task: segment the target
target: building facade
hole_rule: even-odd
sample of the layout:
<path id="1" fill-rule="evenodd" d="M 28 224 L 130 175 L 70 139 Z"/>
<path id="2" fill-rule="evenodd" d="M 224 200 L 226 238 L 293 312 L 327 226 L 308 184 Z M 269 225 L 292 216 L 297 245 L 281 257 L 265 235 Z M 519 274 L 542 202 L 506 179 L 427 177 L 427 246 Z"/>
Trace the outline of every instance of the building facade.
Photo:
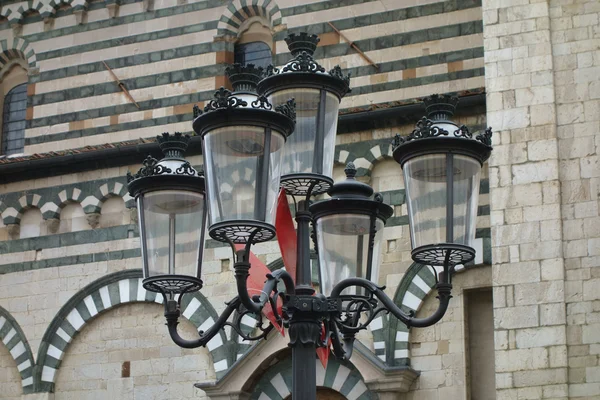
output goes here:
<path id="1" fill-rule="evenodd" d="M 291 58 L 283 40 L 288 33 L 306 31 L 321 37 L 315 56 L 327 70 L 338 64 L 351 76 L 352 92 L 342 99 L 333 174 L 341 179 L 345 162 L 354 161 L 359 179 L 372 185 L 396 211 L 386 226 L 379 282 L 403 309 L 424 317 L 436 308 L 434 270 L 411 261 L 407 212 L 401 168 L 391 157 L 391 137 L 408 133 L 424 112 L 419 99 L 434 93 L 452 93 L 461 98 L 454 120 L 476 131 L 492 126 L 494 151 L 482 174 L 476 239 L 477 261 L 456 275 L 451 307 L 441 322 L 430 328 L 409 330 L 393 317 L 379 316 L 361 336 L 349 363 L 331 359 L 325 368 L 318 363 L 319 399 L 600 399 L 600 2 L 593 0 L 1 0 L 0 5 L 0 100 L 2 104 L 0 143 L 0 399 L 18 399 L 286 399 L 290 395 L 291 363 L 286 338 L 273 334 L 266 342 L 246 343 L 227 329 L 202 349 L 184 350 L 173 344 L 164 325 L 162 300 L 142 288 L 136 205 L 126 191 L 126 172 L 136 171 L 148 152 L 157 155 L 156 135 L 166 131 L 191 133 L 192 106 L 203 106 L 218 87 L 227 86 L 224 67 L 233 61 L 281 65 Z M 208 240 L 203 265 L 203 290 L 183 300 L 183 332 L 189 339 L 212 324 L 235 292 L 230 248 Z M 282 268 L 278 245 L 271 241 L 252 250 L 271 269 Z M 193 165 L 202 166 L 199 138 L 194 136 L 187 156 Z M 365 55 L 349 46 L 350 39 Z"/>

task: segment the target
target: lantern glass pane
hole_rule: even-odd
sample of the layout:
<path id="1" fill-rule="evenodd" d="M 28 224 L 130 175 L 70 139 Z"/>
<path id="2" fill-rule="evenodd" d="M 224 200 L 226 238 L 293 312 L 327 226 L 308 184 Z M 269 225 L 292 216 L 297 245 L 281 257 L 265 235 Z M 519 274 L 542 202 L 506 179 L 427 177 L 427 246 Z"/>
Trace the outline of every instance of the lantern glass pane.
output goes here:
<path id="1" fill-rule="evenodd" d="M 453 231 L 454 239 L 453 243 L 461 244 L 472 247 L 475 237 L 479 190 L 481 167 L 479 162 L 471 158 L 454 154 L 453 164 L 454 170 L 454 181 L 453 185 L 454 209 L 453 215 L 454 223 Z"/>
<path id="2" fill-rule="evenodd" d="M 446 182 L 446 154 L 433 154 L 414 158 L 406 162 L 403 169 L 406 191 L 407 204 L 410 224 L 412 248 L 425 245 L 442 243 L 446 242 L 446 209 L 447 201 Z"/>
<path id="3" fill-rule="evenodd" d="M 145 257 L 147 261 L 147 274 L 144 278 L 152 277 L 158 275 L 185 275 L 200 278 L 200 265 L 203 247 L 203 242 L 205 207 L 204 195 L 196 192 L 171 190 L 161 190 L 145 193 L 138 198 L 138 205 L 143 211 L 144 226 L 140 227 L 144 230 L 145 245 Z"/>
<path id="4" fill-rule="evenodd" d="M 380 258 L 384 224 L 382 220 L 376 218 L 375 227 L 375 233 L 373 245 L 371 270 L 369 275 L 368 269 L 371 223 L 371 216 L 359 214 L 335 214 L 322 217 L 317 220 L 317 232 L 319 263 L 321 270 L 321 292 L 329 297 L 334 286 L 342 280 L 353 277 L 365 278 L 377 283 L 379 274 Z M 357 294 L 357 288 L 349 287 L 342 292 L 342 294 Z M 363 293 L 360 288 L 358 294 Z"/>
<path id="5" fill-rule="evenodd" d="M 335 95 L 329 92 L 324 92 L 324 103 L 321 107 L 322 94 L 320 90 L 314 89 L 295 88 L 276 92 L 268 99 L 275 105 L 284 104 L 289 98 L 294 98 L 296 103 L 296 125 L 293 134 L 288 138 L 284 152 L 284 162 L 282 168 L 282 175 L 301 173 L 312 173 L 332 177 L 334 155 L 335 151 L 335 140 L 337 129 L 339 106 L 340 101 Z"/>
<path id="6" fill-rule="evenodd" d="M 229 126 L 213 130 L 204 136 L 205 177 L 207 181 L 210 217 L 210 225 L 220 222 L 232 220 L 256 220 L 274 224 L 275 202 L 279 188 L 281 162 L 285 140 L 281 133 L 260 127 L 246 126 Z"/>
<path id="7" fill-rule="evenodd" d="M 406 189 L 408 211 L 410 220 L 411 240 L 413 248 L 428 245 L 444 243 L 452 243 L 466 245 L 472 247 L 475 234 L 478 197 L 481 166 L 478 161 L 465 156 L 446 154 L 435 154 L 417 157 L 406 162 L 403 169 Z M 448 233 L 446 222 L 449 214 L 447 208 L 449 204 L 452 209 L 452 222 L 451 237 L 447 237 Z M 448 185 L 448 178 L 447 173 L 451 161 L 453 172 L 451 185 Z M 448 202 L 449 197 L 453 202 Z"/>

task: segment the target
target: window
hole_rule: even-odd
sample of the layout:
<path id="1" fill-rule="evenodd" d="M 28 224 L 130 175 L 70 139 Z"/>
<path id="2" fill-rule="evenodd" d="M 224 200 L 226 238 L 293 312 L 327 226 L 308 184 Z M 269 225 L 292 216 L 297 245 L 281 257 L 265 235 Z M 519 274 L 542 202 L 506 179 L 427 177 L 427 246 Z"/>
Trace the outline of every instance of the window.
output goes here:
<path id="1" fill-rule="evenodd" d="M 2 118 L 2 129 L 1 154 L 8 155 L 22 153 L 24 148 L 24 136 L 27 101 L 27 84 L 23 83 L 11 89 L 4 98 L 4 102 Z"/>
<path id="2" fill-rule="evenodd" d="M 256 66 L 265 68 L 272 63 L 272 55 L 270 47 L 264 42 L 257 41 L 248 43 L 239 44 L 235 45 L 234 62 L 244 65 L 249 64 L 253 64 Z"/>
<path id="3" fill-rule="evenodd" d="M 237 43 L 236 41 L 234 52 L 234 62 L 242 65 L 253 64 L 257 67 L 265 68 L 272 63 L 272 56 L 274 49 L 272 34 L 268 23 L 261 18 L 256 16 L 250 18 L 244 22 L 240 28 Z"/>

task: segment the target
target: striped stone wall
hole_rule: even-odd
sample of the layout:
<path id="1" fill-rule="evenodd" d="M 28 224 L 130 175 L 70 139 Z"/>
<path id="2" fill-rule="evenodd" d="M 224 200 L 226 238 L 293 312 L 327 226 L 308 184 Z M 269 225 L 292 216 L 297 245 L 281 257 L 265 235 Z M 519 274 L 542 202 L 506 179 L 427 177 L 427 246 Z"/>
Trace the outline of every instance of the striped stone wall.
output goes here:
<path id="1" fill-rule="evenodd" d="M 165 130 L 191 132 L 191 104 L 201 104 L 212 96 L 213 90 L 225 84 L 224 63 L 232 61 L 235 36 L 245 20 L 259 16 L 272 27 L 276 53 L 273 61 L 280 66 L 290 57 L 282 38 L 289 32 L 306 31 L 318 34 L 322 40 L 315 57 L 327 68 L 337 64 L 352 75 L 353 92 L 342 101 L 342 114 L 365 108 L 408 102 L 434 92 L 461 92 L 483 88 L 483 44 L 480 0 L 417 1 L 404 2 L 363 0 L 343 1 L 312 1 L 303 5 L 290 1 L 263 0 L 254 2 L 239 0 L 225 3 L 219 0 L 198 1 L 190 0 L 183 6 L 172 0 L 154 0 L 152 9 L 148 10 L 143 1 L 123 0 L 112 18 L 107 8 L 111 2 L 87 2 L 86 18 L 79 24 L 76 17 L 80 9 L 73 1 L 39 0 L 4 5 L 0 11 L 7 19 L 0 23 L 0 39 L 7 61 L 15 57 L 25 58 L 30 70 L 29 104 L 25 152 L 29 154 L 91 146 L 153 136 Z M 371 66 L 333 31 L 327 22 L 331 22 L 378 64 L 378 68 Z M 111 68 L 128 89 L 140 108 L 131 103 L 115 83 L 103 62 Z M 10 28 L 19 23 L 19 31 Z"/>

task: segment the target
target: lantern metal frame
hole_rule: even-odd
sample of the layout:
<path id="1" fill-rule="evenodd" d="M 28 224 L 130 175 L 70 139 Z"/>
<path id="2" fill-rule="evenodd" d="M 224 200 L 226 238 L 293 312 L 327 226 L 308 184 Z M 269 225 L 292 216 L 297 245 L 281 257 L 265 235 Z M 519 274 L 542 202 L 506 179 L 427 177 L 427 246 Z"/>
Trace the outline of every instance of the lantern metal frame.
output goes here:
<path id="1" fill-rule="evenodd" d="M 428 117 L 423 117 L 416 125 L 415 129 L 407 136 L 396 135 L 393 141 L 393 158 L 404 168 L 406 162 L 417 157 L 436 154 L 444 154 L 446 158 L 445 171 L 454 171 L 454 155 L 462 155 L 479 162 L 481 167 L 490 156 L 492 151 L 491 140 L 491 127 L 475 137 L 464 124 L 451 133 L 439 126 L 448 122 L 454 112 L 459 100 L 457 96 L 439 95 L 435 94 L 424 99 Z M 454 224 L 447 221 L 454 221 L 454 200 L 453 191 L 454 179 L 453 174 L 446 173 L 446 237 L 447 243 L 437 243 L 420 246 L 412 250 L 411 255 L 414 261 L 426 265 L 450 267 L 453 271 L 456 265 L 463 264 L 470 262 L 475 258 L 475 250 L 471 247 L 462 244 L 452 243 L 449 239 L 454 238 Z"/>
<path id="2" fill-rule="evenodd" d="M 234 239 L 212 232 L 211 237 L 230 244 L 234 257 L 234 272 L 238 295 L 232 299 L 213 325 L 194 340 L 183 339 L 178 332 L 178 321 L 182 313 L 181 304 L 182 296 L 168 296 L 163 292 L 165 303 L 165 316 L 170 336 L 178 346 L 186 348 L 205 346 L 224 326 L 231 326 L 244 340 L 258 340 L 266 337 L 274 327 L 269 323 L 265 324 L 261 312 L 268 303 L 271 307 L 277 322 L 289 329 L 289 345 L 292 349 L 293 381 L 292 397 L 296 400 L 316 400 L 316 376 L 315 351 L 317 347 L 328 347 L 331 339 L 332 353 L 340 359 L 347 359 L 351 356 L 356 333 L 366 328 L 381 313 L 391 313 L 408 327 L 427 327 L 436 323 L 446 314 L 451 296 L 452 280 L 456 264 L 451 256 L 444 261 L 442 271 L 436 274 L 436 288 L 439 308 L 426 318 L 415 318 L 414 312 L 405 312 L 384 292 L 385 288 L 370 280 L 356 277 L 345 279 L 335 285 L 329 297 L 316 293 L 312 286 L 310 253 L 311 241 L 311 224 L 323 216 L 349 212 L 365 214 L 385 221 L 392 215 L 393 209 L 382 202 L 381 195 L 371 199 L 372 190 L 368 185 L 357 182 L 345 182 L 333 187 L 326 177 L 307 175 L 301 185 L 309 184 L 300 190 L 295 185 L 296 176 L 288 176 L 282 186 L 290 191 L 296 204 L 295 217 L 297 224 L 297 262 L 295 280 L 284 268 L 268 274 L 260 294 L 251 296 L 248 290 L 251 245 L 266 240 L 268 236 L 250 235 L 242 248 L 237 247 Z M 264 127 L 277 126 L 283 130 L 290 128 L 293 111 L 292 103 L 281 106 L 280 115 L 271 111 L 264 93 L 248 107 L 243 101 L 221 88 L 215 100 L 207 105 L 204 113 L 194 107 L 194 129 L 203 136 L 210 129 L 233 124 L 250 124 Z M 484 162 L 491 150 L 491 130 L 470 141 L 455 139 L 436 138 L 435 142 L 429 138 L 448 134 L 434 130 L 425 118 L 425 128 L 418 128 L 407 138 L 396 136 L 394 156 L 400 164 L 417 155 L 441 152 L 465 152 Z M 304 87 L 313 83 L 323 85 L 335 79 L 337 86 L 340 79 L 318 73 L 303 74 L 272 75 L 258 85 L 264 88 L 276 81 L 279 88 L 286 82 L 302 83 Z M 249 333 L 242 328 L 241 319 L 251 313 L 257 321 L 255 333 Z M 309 205 L 312 197 L 329 190 L 332 198 Z M 316 45 L 314 39 L 308 39 L 293 48 L 304 56 L 303 46 L 311 48 Z M 342 294 L 347 288 L 363 288 L 358 294 Z M 356 173 L 354 166 L 349 164 L 346 175 L 353 177 Z M 146 179 L 165 179 L 174 177 L 153 174 Z M 460 134 L 470 137 L 470 133 L 461 126 Z M 282 313 L 278 312 L 277 304 L 280 300 L 283 304 Z M 173 187 L 177 187 L 179 181 L 173 180 Z M 373 251 L 367 263 L 372 263 Z M 158 291 L 152 285 L 149 290 Z M 413 253 L 413 259 L 420 260 Z"/>
<path id="3" fill-rule="evenodd" d="M 277 68 L 271 65 L 266 69 L 265 78 L 258 83 L 257 90 L 259 94 L 267 97 L 276 92 L 292 89 L 312 89 L 319 90 L 320 94 L 317 127 L 315 134 L 313 166 L 317 171 L 316 173 L 296 173 L 281 175 L 281 185 L 288 194 L 297 196 L 316 195 L 326 193 L 333 184 L 333 179 L 322 174 L 320 170 L 322 166 L 317 162 L 322 161 L 324 152 L 325 123 L 326 113 L 326 99 L 327 93 L 333 93 L 340 101 L 349 91 L 350 75 L 344 75 L 342 69 L 337 65 L 328 72 L 313 58 L 314 52 L 320 39 L 317 35 L 304 33 L 290 34 L 285 40 L 294 58 L 281 68 Z"/>
<path id="4" fill-rule="evenodd" d="M 293 132 L 295 123 L 295 104 L 293 98 L 284 104 L 273 107 L 264 96 L 259 96 L 249 104 L 246 100 L 236 96 L 222 86 L 215 94 L 215 98 L 206 105 L 203 112 L 195 108 L 193 126 L 194 131 L 204 139 L 206 135 L 215 130 L 228 127 L 243 126 L 259 127 L 265 130 L 265 143 L 264 148 L 270 148 L 271 132 L 274 130 L 282 134 L 286 138 Z M 256 243 L 268 241 L 275 237 L 275 228 L 270 224 L 257 220 L 227 220 L 213 224 L 209 228 L 209 235 L 217 241 L 229 243 Z M 256 183 L 261 187 L 256 192 L 260 195 L 255 197 L 255 204 L 259 205 L 265 202 L 269 185 L 265 179 L 262 179 Z M 256 176 L 264 178 L 269 175 L 269 157 L 265 157 L 262 169 Z M 249 234 L 241 237 L 240 233 Z"/>
<path id="5" fill-rule="evenodd" d="M 143 165 L 136 174 L 127 173 L 128 191 L 135 200 L 138 206 L 138 220 L 140 225 L 141 255 L 143 262 L 144 279 L 142 284 L 145 289 L 173 297 L 176 293 L 181 295 L 187 292 L 199 291 L 203 285 L 200 275 L 204 244 L 204 235 L 207 213 L 204 176 L 202 171 L 196 171 L 183 157 L 190 140 L 190 136 L 177 132 L 172 135 L 165 133 L 156 137 L 164 156 L 160 161 L 148 155 L 144 161 Z M 201 193 L 204 197 L 200 244 L 196 269 L 197 276 L 166 274 L 149 277 L 149 272 L 146 229 L 144 211 L 144 195 L 152 191 L 181 190 Z M 164 162 L 180 163 L 177 168 L 167 166 Z"/>

